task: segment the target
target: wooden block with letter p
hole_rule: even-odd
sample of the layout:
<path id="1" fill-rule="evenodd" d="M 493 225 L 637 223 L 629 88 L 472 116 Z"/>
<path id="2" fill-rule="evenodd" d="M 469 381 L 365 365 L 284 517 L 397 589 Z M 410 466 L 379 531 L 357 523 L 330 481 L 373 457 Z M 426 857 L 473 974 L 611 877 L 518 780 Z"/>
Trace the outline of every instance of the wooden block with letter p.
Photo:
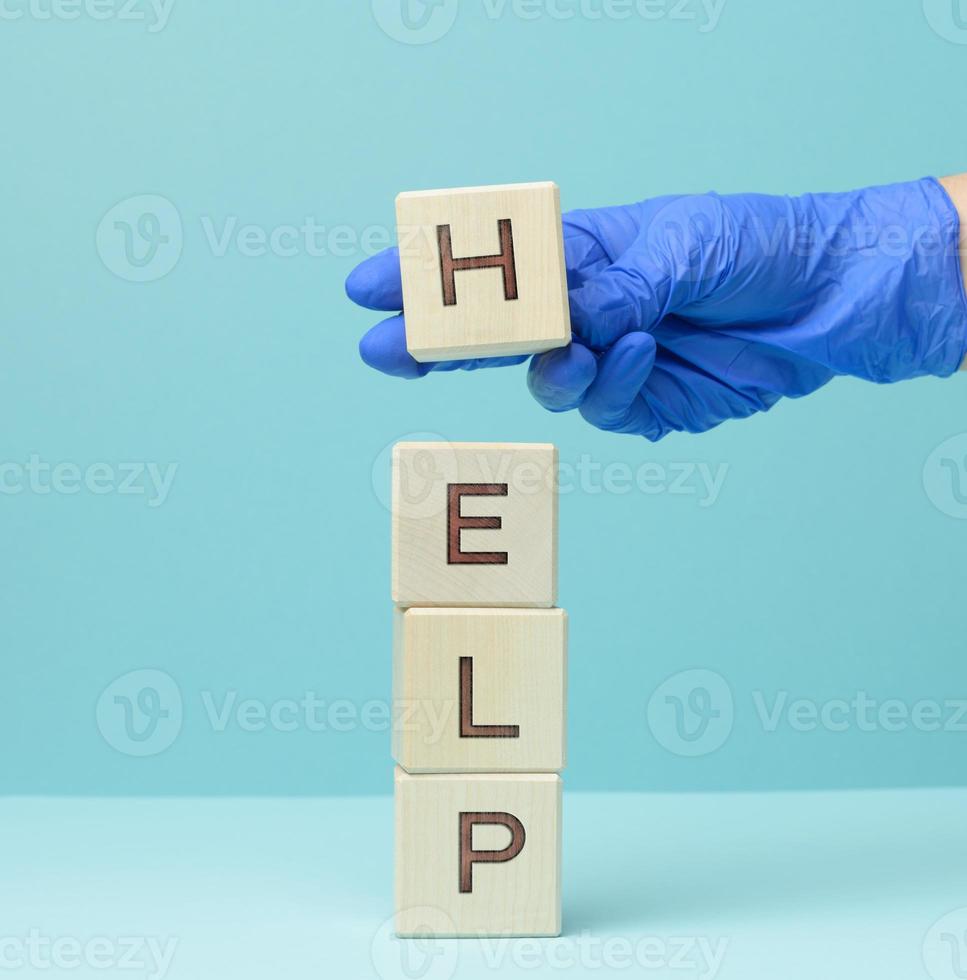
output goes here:
<path id="1" fill-rule="evenodd" d="M 559 609 L 416 608 L 396 613 L 394 636 L 394 758 L 408 772 L 559 772 L 565 766 L 566 613 Z"/>
<path id="2" fill-rule="evenodd" d="M 397 443 L 393 453 L 392 599 L 399 606 L 444 606 L 553 607 L 557 595 L 557 450 L 552 444 L 465 443 Z"/>
<path id="3" fill-rule="evenodd" d="M 411 775 L 396 769 L 396 933 L 400 936 L 557 936 L 561 927 L 561 779 L 553 774 Z"/>
<path id="4" fill-rule="evenodd" d="M 534 353 L 568 345 L 571 333 L 558 187 L 553 182 L 403 193 L 396 200 L 407 348 L 419 362 Z"/>

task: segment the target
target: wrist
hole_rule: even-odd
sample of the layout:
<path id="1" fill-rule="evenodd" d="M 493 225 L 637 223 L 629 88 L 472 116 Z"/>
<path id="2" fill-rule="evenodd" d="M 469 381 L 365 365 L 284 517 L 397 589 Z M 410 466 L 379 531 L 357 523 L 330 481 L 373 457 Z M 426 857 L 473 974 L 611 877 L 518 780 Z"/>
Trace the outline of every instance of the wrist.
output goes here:
<path id="1" fill-rule="evenodd" d="M 962 287 L 967 281 L 967 173 L 938 179 L 940 184 L 946 192 L 958 215 L 960 228 L 959 239 L 959 257 L 962 283 Z M 967 357 L 961 365 L 960 371 L 967 370 Z"/>

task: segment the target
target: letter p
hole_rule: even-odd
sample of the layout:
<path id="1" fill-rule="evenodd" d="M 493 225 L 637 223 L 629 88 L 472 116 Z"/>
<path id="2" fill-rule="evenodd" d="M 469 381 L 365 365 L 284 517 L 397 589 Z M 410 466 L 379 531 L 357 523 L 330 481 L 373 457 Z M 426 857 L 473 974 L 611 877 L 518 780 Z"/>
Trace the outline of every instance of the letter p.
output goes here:
<path id="1" fill-rule="evenodd" d="M 524 846 L 526 837 L 524 827 L 518 818 L 506 812 L 460 812 L 459 819 L 459 889 L 461 894 L 468 894 L 473 892 L 473 864 L 478 863 L 505 863 L 511 861 L 520 854 Z M 474 825 L 504 825 L 512 836 L 507 846 L 500 850 L 491 850 L 477 851 L 473 849 L 472 837 Z"/>

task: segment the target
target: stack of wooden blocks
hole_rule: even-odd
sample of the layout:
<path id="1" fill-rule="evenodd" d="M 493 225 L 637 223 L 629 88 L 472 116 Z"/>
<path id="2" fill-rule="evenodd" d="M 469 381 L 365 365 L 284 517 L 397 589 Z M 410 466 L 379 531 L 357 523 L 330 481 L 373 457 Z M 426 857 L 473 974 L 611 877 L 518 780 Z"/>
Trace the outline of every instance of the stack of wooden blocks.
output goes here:
<path id="1" fill-rule="evenodd" d="M 394 672 L 396 791 L 396 933 L 401 936 L 555 936 L 561 931 L 561 772 L 565 764 L 566 614 L 557 607 L 557 452 L 550 444 L 398 443 L 393 456 L 392 596 L 395 603 Z M 397 199 L 408 350 L 420 362 L 533 352 L 566 345 L 570 335 L 558 192 L 553 183 L 404 194 Z"/>

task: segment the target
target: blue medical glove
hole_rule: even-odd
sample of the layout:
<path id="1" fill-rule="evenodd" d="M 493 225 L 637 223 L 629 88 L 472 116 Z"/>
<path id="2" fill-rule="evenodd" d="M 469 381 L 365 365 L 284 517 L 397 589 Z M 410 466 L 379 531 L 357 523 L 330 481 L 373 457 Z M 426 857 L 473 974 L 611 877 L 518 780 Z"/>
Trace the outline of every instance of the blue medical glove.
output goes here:
<path id="1" fill-rule="evenodd" d="M 958 254 L 959 216 L 943 188 L 933 178 L 846 193 L 781 197 L 749 194 L 664 197 L 629 206 L 570 212 L 563 220 L 573 334 L 571 346 L 533 357 L 527 380 L 536 399 L 552 412 L 579 409 L 586 420 L 603 430 L 636 433 L 655 441 L 674 429 L 700 433 L 728 419 L 767 410 L 782 397 L 801 397 L 841 374 L 883 383 L 926 375 L 946 376 L 957 370 L 967 352 L 967 307 Z M 417 377 L 432 371 L 520 363 L 519 357 L 419 365 L 406 353 L 403 316 L 395 316 L 375 326 L 359 344 L 363 360 L 382 371 L 402 377 Z M 402 306 L 398 254 L 391 249 L 360 264 L 346 281 L 349 298 L 370 309 L 399 310 Z"/>

